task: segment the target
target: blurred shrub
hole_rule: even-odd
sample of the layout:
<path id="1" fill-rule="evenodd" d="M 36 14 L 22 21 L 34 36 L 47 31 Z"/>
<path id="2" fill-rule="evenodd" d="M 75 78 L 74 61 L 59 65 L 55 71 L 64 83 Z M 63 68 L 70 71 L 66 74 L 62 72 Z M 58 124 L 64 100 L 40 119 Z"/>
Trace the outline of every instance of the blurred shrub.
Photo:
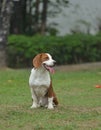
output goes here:
<path id="1" fill-rule="evenodd" d="M 58 65 L 63 64 L 70 64 L 87 62 L 100 61 L 101 59 L 101 35 L 99 34 L 95 36 L 83 34 L 72 34 L 74 35 L 61 36 L 63 37 L 57 36 L 42 36 L 38 35 L 31 37 L 26 36 L 22 35 L 13 35 L 9 36 L 8 42 L 7 53 L 8 59 L 8 66 L 13 67 L 27 67 L 32 66 L 32 60 L 35 55 L 39 53 L 44 52 L 50 53 L 57 62 Z"/>

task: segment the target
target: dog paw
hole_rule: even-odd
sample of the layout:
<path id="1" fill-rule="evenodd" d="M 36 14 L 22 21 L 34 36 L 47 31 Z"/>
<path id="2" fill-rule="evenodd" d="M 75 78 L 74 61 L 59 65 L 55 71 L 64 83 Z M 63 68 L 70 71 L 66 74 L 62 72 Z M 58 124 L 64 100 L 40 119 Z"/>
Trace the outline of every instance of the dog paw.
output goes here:
<path id="1" fill-rule="evenodd" d="M 37 106 L 33 106 L 33 105 L 29 108 L 34 109 L 32 108 L 37 108 Z"/>
<path id="2" fill-rule="evenodd" d="M 35 108 L 39 107 L 39 105 L 34 103 L 31 107 L 31 108 Z"/>
<path id="3" fill-rule="evenodd" d="M 54 109 L 53 105 L 48 105 L 48 109 Z"/>

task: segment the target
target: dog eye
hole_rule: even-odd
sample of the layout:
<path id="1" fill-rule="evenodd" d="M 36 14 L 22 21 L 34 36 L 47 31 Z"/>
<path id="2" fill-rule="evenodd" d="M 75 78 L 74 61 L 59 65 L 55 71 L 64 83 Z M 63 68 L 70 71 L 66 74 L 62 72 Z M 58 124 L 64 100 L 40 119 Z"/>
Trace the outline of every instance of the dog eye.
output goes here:
<path id="1" fill-rule="evenodd" d="M 46 60 L 50 59 L 47 57 L 42 58 L 45 60 Z"/>

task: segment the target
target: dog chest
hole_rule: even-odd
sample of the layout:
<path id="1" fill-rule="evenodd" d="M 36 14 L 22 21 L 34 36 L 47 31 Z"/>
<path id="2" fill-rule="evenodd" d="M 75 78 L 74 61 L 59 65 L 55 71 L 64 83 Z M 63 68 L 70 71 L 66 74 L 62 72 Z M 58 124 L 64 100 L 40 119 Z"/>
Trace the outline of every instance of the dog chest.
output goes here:
<path id="1" fill-rule="evenodd" d="M 44 86 L 49 87 L 50 83 L 50 76 L 48 72 L 47 71 L 45 72 L 41 72 L 40 74 L 40 71 L 37 71 L 37 72 L 33 70 L 32 70 L 29 80 L 29 85 L 32 86 L 38 86 L 39 87 Z"/>

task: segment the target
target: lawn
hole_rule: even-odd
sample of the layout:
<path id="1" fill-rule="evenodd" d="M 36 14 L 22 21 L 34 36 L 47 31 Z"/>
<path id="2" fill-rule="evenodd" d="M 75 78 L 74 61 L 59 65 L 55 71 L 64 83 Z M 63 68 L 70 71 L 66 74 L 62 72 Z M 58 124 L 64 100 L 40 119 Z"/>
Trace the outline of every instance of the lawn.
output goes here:
<path id="1" fill-rule="evenodd" d="M 28 69 L 20 70 L 7 69 L 5 70 L 0 70 L 0 130 L 101 130 L 101 88 L 95 88 L 96 83 L 97 84 L 101 84 L 101 69 L 97 70 L 84 71 L 66 72 L 57 72 L 53 75 L 52 76 L 54 87 L 56 93 L 59 101 L 59 106 L 53 110 L 47 110 L 46 108 L 30 109 L 31 103 L 32 105 L 30 90 L 28 84 L 28 80 L 30 72 L 30 70 Z"/>

